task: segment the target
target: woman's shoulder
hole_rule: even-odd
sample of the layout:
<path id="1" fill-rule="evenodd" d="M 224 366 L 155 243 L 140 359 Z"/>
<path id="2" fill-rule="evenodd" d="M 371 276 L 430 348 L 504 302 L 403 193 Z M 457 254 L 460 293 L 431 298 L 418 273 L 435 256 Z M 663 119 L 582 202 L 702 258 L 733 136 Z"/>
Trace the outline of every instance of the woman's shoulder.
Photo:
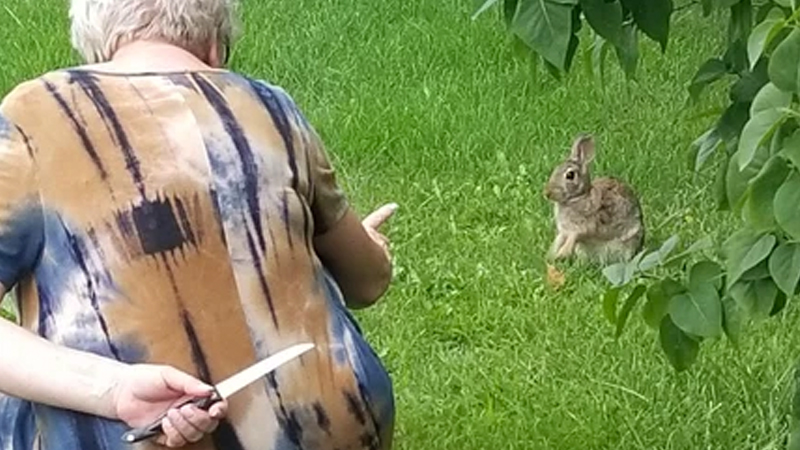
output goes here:
<path id="1" fill-rule="evenodd" d="M 27 78 L 13 86 L 8 92 L 4 94 L 0 100 L 0 114 L 7 115 L 13 110 L 17 108 L 21 105 L 29 104 L 32 97 L 45 91 L 45 81 L 50 74 L 45 74 L 32 78 Z"/>
<path id="2" fill-rule="evenodd" d="M 298 113 L 300 109 L 292 95 L 282 86 L 264 78 L 244 74 L 236 72 L 230 72 L 231 76 L 236 77 L 249 85 L 259 97 L 263 101 L 269 105 L 266 106 L 277 106 Z"/>
<path id="3" fill-rule="evenodd" d="M 69 84 L 68 72 L 61 70 L 52 70 L 22 80 L 18 82 L 7 92 L 0 96 L 0 114 L 7 116 L 18 110 L 29 111 L 30 108 L 40 104 L 43 99 L 49 99 L 57 92 L 62 89 L 63 85 Z"/>

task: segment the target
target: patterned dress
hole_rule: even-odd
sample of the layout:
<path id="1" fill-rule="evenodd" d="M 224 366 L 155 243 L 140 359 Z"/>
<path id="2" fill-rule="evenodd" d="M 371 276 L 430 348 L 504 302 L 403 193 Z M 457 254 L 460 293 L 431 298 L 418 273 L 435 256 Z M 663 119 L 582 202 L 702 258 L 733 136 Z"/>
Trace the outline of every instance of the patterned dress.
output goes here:
<path id="1" fill-rule="evenodd" d="M 258 360 L 295 343 L 311 340 L 318 347 L 231 397 L 228 417 L 213 435 L 186 449 L 253 450 L 389 450 L 394 420 L 392 382 L 346 309 L 342 294 L 313 251 L 312 237 L 331 228 L 349 205 L 337 183 L 321 141 L 290 97 L 279 87 L 223 70 L 150 74 L 113 74 L 77 68 L 52 72 L 18 85 L 0 104 L 0 283 L 15 288 L 22 326 L 58 344 L 129 362 L 167 363 L 213 384 Z M 102 450 L 162 448 L 149 441 L 130 447 L 119 439 L 127 427 L 122 423 L 0 395 L 0 450 Z"/>

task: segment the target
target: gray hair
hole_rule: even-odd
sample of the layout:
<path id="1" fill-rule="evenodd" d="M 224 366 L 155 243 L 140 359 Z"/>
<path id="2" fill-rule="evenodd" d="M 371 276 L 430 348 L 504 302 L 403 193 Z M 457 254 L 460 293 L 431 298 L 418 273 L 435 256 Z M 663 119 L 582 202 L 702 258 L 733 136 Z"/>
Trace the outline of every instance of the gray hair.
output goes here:
<path id="1" fill-rule="evenodd" d="M 214 39 L 223 46 L 231 44 L 238 32 L 235 16 L 239 0 L 71 0 L 69 12 L 72 45 L 88 63 L 108 62 L 121 45 L 131 41 L 144 39 L 164 41 L 181 47 L 201 57 L 205 57 Z"/>

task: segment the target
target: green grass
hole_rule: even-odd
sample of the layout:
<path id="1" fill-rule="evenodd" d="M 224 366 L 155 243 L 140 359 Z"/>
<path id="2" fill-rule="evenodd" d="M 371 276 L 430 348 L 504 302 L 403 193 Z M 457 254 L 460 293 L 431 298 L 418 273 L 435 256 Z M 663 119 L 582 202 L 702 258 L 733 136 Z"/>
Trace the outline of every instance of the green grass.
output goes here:
<path id="1" fill-rule="evenodd" d="M 358 312 L 363 327 L 393 375 L 397 397 L 397 449 L 781 449 L 789 403 L 790 371 L 798 355 L 800 315 L 792 305 L 778 319 L 752 325 L 737 350 L 725 341 L 705 342 L 698 364 L 687 373 L 674 374 L 660 351 L 655 334 L 637 318 L 619 341 L 602 315 L 599 297 L 606 285 L 596 269 L 565 264 L 568 284 L 557 293 L 544 286 L 542 257 L 553 235 L 550 208 L 541 195 L 543 184 L 578 132 L 591 131 L 599 138 L 596 173 L 622 176 L 641 192 L 651 246 L 678 231 L 686 242 L 710 233 L 719 242 L 731 228 L 731 216 L 713 211 L 710 179 L 694 180 L 686 162 L 688 146 L 711 122 L 694 116 L 722 102 L 722 93 L 714 92 L 701 107 L 685 107 L 687 82 L 703 59 L 721 50 L 723 26 L 687 13 L 676 18 L 668 54 L 662 56 L 650 41 L 643 50 L 638 84 L 626 84 L 615 64 L 610 65 L 605 91 L 587 75 L 579 53 L 572 74 L 559 83 L 513 51 L 498 21 L 488 16 L 470 22 L 471 1 L 278 0 L 246 4 L 246 35 L 233 57 L 235 68 L 282 85 L 294 96 L 323 136 L 355 206 L 363 213 L 389 200 L 402 205 L 388 230 L 396 257 L 396 278 L 388 295 L 374 309 Z M 0 93 L 23 78 L 70 61 L 63 7 L 26 0 L 11 0 L 0 7 Z"/>

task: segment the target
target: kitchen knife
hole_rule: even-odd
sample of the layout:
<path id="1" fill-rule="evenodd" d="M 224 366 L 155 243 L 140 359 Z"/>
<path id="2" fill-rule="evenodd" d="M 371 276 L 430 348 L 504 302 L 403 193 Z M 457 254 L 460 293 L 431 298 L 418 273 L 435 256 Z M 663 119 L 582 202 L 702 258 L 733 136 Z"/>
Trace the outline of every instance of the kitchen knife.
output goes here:
<path id="1" fill-rule="evenodd" d="M 309 343 L 295 345 L 280 351 L 248 367 L 215 385 L 213 391 L 209 396 L 190 399 L 175 406 L 176 409 L 191 403 L 202 409 L 206 410 L 215 402 L 228 398 L 235 393 L 286 363 L 313 348 L 315 344 Z M 133 429 L 123 434 L 122 440 L 127 443 L 135 443 L 154 436 L 161 432 L 161 424 L 167 413 L 165 412 L 150 424 L 140 428 Z"/>

